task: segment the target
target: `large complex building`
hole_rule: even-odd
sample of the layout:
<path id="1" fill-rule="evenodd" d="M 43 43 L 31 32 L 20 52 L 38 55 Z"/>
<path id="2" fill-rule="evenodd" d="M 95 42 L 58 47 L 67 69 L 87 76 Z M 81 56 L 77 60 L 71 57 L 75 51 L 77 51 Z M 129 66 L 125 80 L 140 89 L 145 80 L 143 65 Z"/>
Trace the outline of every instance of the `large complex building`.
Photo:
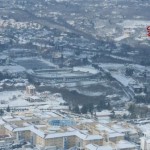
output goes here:
<path id="1" fill-rule="evenodd" d="M 98 71 L 95 69 L 91 67 L 75 67 L 72 69 L 68 68 L 60 69 L 53 69 L 41 70 L 37 70 L 33 73 L 31 74 L 31 78 L 32 77 L 34 81 L 38 82 L 42 83 L 40 82 L 47 83 L 61 83 L 74 82 L 83 81 L 96 80 L 100 78 L 99 71 Z"/>
<path id="2" fill-rule="evenodd" d="M 82 122 L 83 119 L 75 118 L 73 120 L 77 124 L 71 124 L 69 127 L 66 123 L 62 126 L 57 126 L 48 122 L 53 119 L 58 121 L 58 120 L 62 121 L 63 116 L 56 112 L 28 112 L 30 111 L 22 113 L 17 113 L 10 116 L 4 117 L 0 120 L 0 134 L 3 139 L 5 145 L 14 142 L 18 143 L 21 141 L 25 141 L 29 143 L 33 146 L 41 150 L 65 150 L 69 149 L 88 150 L 96 150 L 96 146 L 98 148 L 106 147 L 110 147 L 114 150 L 136 150 L 136 145 L 132 144 L 129 142 L 124 140 L 125 138 L 125 134 L 130 132 L 130 127 L 125 127 L 121 126 L 115 127 L 115 125 L 103 125 L 91 120 L 91 122 L 86 121 Z M 18 117 L 13 117 L 16 115 Z M 90 147 L 95 147 L 94 149 Z"/>

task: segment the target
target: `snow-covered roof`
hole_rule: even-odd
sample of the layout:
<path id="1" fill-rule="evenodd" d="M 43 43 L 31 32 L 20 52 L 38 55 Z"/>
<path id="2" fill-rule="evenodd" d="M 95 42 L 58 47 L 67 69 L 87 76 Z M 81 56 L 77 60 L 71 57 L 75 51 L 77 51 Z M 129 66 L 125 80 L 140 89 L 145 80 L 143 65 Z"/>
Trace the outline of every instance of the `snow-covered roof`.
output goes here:
<path id="1" fill-rule="evenodd" d="M 93 74 L 97 74 L 99 71 L 94 68 L 90 66 L 84 66 L 82 67 L 75 67 L 74 66 L 73 71 L 78 71 L 85 72 Z"/>
<path id="2" fill-rule="evenodd" d="M 33 132 L 39 136 L 46 139 L 52 138 L 65 137 L 72 136 L 76 136 L 80 138 L 80 139 L 87 140 L 99 140 L 103 138 L 99 135 L 90 135 L 82 133 L 79 131 L 73 130 L 69 132 L 58 133 L 54 133 L 50 132 L 49 134 L 45 134 L 45 132 L 41 130 L 34 126 L 20 128 L 16 128 L 13 130 L 13 127 L 12 129 L 9 125 L 9 129 L 10 129 L 14 131 L 15 133 L 15 131 L 19 131 L 30 130 L 32 132 Z M 57 129 L 58 131 L 58 128 Z"/>
<path id="3" fill-rule="evenodd" d="M 115 113 L 115 115 L 121 115 L 121 116 L 125 115 L 129 115 L 131 113 L 129 111 L 125 110 L 121 111 L 114 111 Z"/>
<path id="4" fill-rule="evenodd" d="M 33 95 L 35 96 L 29 96 L 30 99 L 35 100 L 39 100 L 40 98 L 41 97 L 37 96 Z"/>
<path id="5" fill-rule="evenodd" d="M 99 124 L 96 126 L 97 128 L 100 132 L 104 131 L 110 134 L 111 133 L 112 133 L 116 132 L 107 126 L 106 126 Z"/>
<path id="6" fill-rule="evenodd" d="M 108 116 L 112 115 L 112 112 L 107 110 L 103 110 L 105 111 L 97 112 L 96 113 L 96 114 L 98 117 L 103 116 Z"/>
<path id="7" fill-rule="evenodd" d="M 119 141 L 116 145 L 117 148 L 119 149 L 123 149 L 136 148 L 136 145 L 127 141 L 123 140 Z"/>
<path id="8" fill-rule="evenodd" d="M 0 120 L 0 125 L 6 124 L 5 123 L 1 118 Z"/>
<path id="9" fill-rule="evenodd" d="M 14 128 L 9 124 L 5 124 L 4 127 L 10 131 L 13 131 Z"/>
<path id="10" fill-rule="evenodd" d="M 124 137 L 124 134 L 116 132 L 112 133 L 110 133 L 108 134 L 109 138 L 122 137 Z"/>
<path id="11" fill-rule="evenodd" d="M 34 85 L 30 85 L 26 87 L 29 89 L 35 89 L 35 86 Z"/>
<path id="12" fill-rule="evenodd" d="M 100 146 L 93 144 L 89 144 L 85 146 L 87 147 L 86 148 L 89 150 L 113 150 L 113 148 L 112 147 L 108 145 L 104 146 Z"/>
<path id="13" fill-rule="evenodd" d="M 115 124 L 112 126 L 111 126 L 114 130 L 120 133 L 124 133 L 130 131 L 130 128 L 126 128 L 122 126 Z"/>
<path id="14" fill-rule="evenodd" d="M 16 121 L 20 121 L 21 119 L 17 117 L 18 118 L 14 117 L 16 118 L 7 118 L 3 119 L 6 120 L 8 122 Z"/>

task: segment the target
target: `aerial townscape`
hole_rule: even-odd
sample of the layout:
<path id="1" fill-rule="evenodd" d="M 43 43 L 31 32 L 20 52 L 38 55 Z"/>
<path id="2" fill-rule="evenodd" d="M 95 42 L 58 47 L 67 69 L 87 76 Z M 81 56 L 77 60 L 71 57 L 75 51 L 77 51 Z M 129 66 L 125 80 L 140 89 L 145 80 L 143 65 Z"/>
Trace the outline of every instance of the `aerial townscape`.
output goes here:
<path id="1" fill-rule="evenodd" d="M 150 150 L 150 0 L 0 0 L 0 150 Z"/>

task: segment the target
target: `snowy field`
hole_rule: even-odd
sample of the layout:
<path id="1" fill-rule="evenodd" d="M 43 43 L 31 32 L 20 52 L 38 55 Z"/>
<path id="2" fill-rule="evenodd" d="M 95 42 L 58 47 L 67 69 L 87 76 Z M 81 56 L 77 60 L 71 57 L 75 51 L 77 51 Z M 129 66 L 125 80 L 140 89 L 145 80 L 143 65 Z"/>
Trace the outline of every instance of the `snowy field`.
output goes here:
<path id="1" fill-rule="evenodd" d="M 11 107 L 26 106 L 29 104 L 25 99 L 24 101 L 24 93 L 22 91 L 18 91 L 19 90 L 15 91 L 6 91 L 0 92 L 1 97 L 0 98 L 1 105 L 0 106 L 0 107 L 4 108 L 2 107 L 7 107 L 9 105 Z"/>
<path id="2" fill-rule="evenodd" d="M 27 97 L 27 96 L 25 92 L 26 91 L 22 91 L 16 90 L 18 91 L 6 91 L 0 92 L 0 101 L 1 105 L 0 103 L 0 108 L 4 108 L 8 106 L 9 104 L 9 106 L 14 108 L 33 106 L 39 106 L 44 109 L 46 106 L 46 108 L 51 107 L 51 108 L 55 107 L 55 108 L 59 107 L 60 103 L 64 103 L 65 101 L 61 98 L 63 97 L 58 97 L 54 95 L 56 94 L 48 94 L 47 98 L 45 98 L 45 101 L 31 103 L 24 99 Z M 40 93 L 38 93 L 37 94 L 40 98 Z"/>

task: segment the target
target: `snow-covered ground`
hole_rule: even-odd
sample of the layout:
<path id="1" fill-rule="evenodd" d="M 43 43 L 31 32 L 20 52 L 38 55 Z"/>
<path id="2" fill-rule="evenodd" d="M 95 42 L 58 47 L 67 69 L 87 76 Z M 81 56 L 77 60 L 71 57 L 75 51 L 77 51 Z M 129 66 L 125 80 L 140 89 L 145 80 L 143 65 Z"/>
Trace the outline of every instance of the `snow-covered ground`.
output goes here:
<path id="1" fill-rule="evenodd" d="M 126 66 L 122 64 L 118 64 L 112 63 L 114 64 L 110 63 L 102 63 L 99 65 L 105 69 L 109 70 L 110 69 L 120 69 L 124 66 Z"/>
<path id="2" fill-rule="evenodd" d="M 114 39 L 116 42 L 120 41 L 129 37 L 129 35 L 123 35 Z"/>
<path id="3" fill-rule="evenodd" d="M 1 105 L 0 106 L 0 107 L 4 108 L 2 107 L 7 107 L 9 105 L 11 107 L 23 106 L 27 106 L 28 104 L 28 103 L 25 99 L 24 101 L 24 96 L 22 95 L 24 95 L 22 91 L 18 91 L 19 90 L 15 91 L 6 91 L 0 92 L 1 97 L 0 98 Z"/>
<path id="4" fill-rule="evenodd" d="M 13 66 L 0 66 L 0 72 L 5 72 L 3 71 L 7 72 L 6 71 L 10 73 L 18 73 L 26 71 L 25 70 L 25 68 L 21 66 L 17 65 Z"/>
<path id="5" fill-rule="evenodd" d="M 121 74 L 115 73 L 111 73 L 112 77 L 113 77 L 125 86 L 128 86 L 130 84 L 134 84 L 137 82 L 135 80 L 129 77 L 127 77 Z"/>
<path id="6" fill-rule="evenodd" d="M 138 125 L 138 127 L 143 131 L 141 132 L 147 133 L 145 132 L 150 131 L 150 123 L 142 125 Z"/>
<path id="7" fill-rule="evenodd" d="M 74 66 L 73 71 L 79 71 L 87 73 L 95 74 L 99 73 L 97 72 L 99 71 L 94 68 L 90 66 L 86 66 L 82 67 L 75 67 Z"/>
<path id="8" fill-rule="evenodd" d="M 103 92 L 98 92 L 94 91 L 96 92 L 92 91 L 86 91 L 88 90 L 83 91 L 85 90 L 80 90 L 76 88 L 72 88 L 71 90 L 76 90 L 78 93 L 89 96 L 100 96 L 106 94 Z"/>
<path id="9" fill-rule="evenodd" d="M 129 67 L 133 68 L 135 73 L 141 73 L 145 71 L 146 69 L 149 73 L 150 71 L 150 67 L 146 67 L 136 64 L 130 64 L 130 66 L 129 66 L 122 64 L 116 64 L 104 63 L 99 65 L 106 71 L 111 73 L 112 77 L 113 77 L 117 80 L 122 84 L 125 86 L 127 86 L 131 84 L 135 84 L 139 82 L 133 77 L 126 76 L 125 73 L 126 68 Z"/>
<path id="10" fill-rule="evenodd" d="M 21 107 L 34 106 L 32 105 L 36 106 L 40 106 L 41 109 L 43 106 L 43 110 L 46 107 L 51 107 L 51 109 L 56 108 L 60 106 L 60 103 L 64 103 L 65 102 L 61 96 L 57 96 L 54 94 L 47 94 L 47 97 L 43 98 L 45 100 L 40 102 L 35 102 L 33 103 L 26 100 L 24 99 L 26 99 L 28 95 L 24 92 L 26 91 L 22 91 L 16 90 L 18 91 L 6 91 L 0 92 L 1 97 L 0 98 L 0 108 L 4 108 L 8 106 L 9 104 L 9 106 L 14 108 L 15 107 Z M 37 93 L 37 96 L 41 97 L 41 93 Z"/>
<path id="11" fill-rule="evenodd" d="M 133 61 L 131 59 L 123 57 L 121 57 L 113 55 L 108 55 L 111 57 L 116 59 L 128 61 Z"/>
<path id="12" fill-rule="evenodd" d="M 118 23 L 118 25 L 120 25 L 124 27 L 125 28 L 131 28 L 129 29 L 134 28 L 141 28 L 145 29 L 146 27 L 150 25 L 150 21 L 148 20 L 149 21 L 139 20 L 125 20 L 121 23 Z"/>

